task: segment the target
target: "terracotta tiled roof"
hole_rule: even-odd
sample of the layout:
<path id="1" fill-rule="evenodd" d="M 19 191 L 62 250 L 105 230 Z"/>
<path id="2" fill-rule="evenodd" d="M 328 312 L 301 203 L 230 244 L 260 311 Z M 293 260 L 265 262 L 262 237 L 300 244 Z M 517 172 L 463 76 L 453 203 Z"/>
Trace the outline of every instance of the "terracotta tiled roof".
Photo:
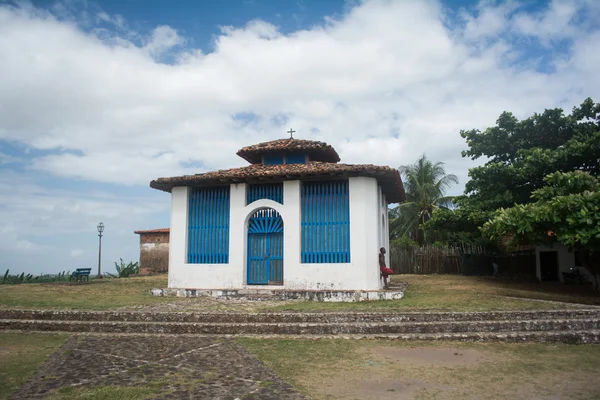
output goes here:
<path id="1" fill-rule="evenodd" d="M 136 234 L 143 234 L 162 233 L 168 233 L 170 232 L 170 228 L 158 228 L 160 229 L 142 230 L 137 230 L 133 232 Z"/>
<path id="2" fill-rule="evenodd" d="M 269 153 L 286 152 L 295 152 L 308 154 L 313 161 L 336 162 L 340 161 L 339 155 L 332 146 L 324 142 L 308 140 L 296 139 L 280 139 L 249 146 L 243 148 L 238 151 L 237 155 L 243 158 L 252 164 L 261 163 L 262 156 Z"/>
<path id="3" fill-rule="evenodd" d="M 149 184 L 152 188 L 169 192 L 176 186 L 183 186 L 204 187 L 224 185 L 232 183 L 256 183 L 279 182 L 287 180 L 331 180 L 348 177 L 361 176 L 376 178 L 389 202 L 396 203 L 405 200 L 405 195 L 401 179 L 398 171 L 386 166 L 364 165 L 354 165 L 312 161 L 305 164 L 271 165 L 253 164 L 245 167 L 222 170 L 192 175 L 156 179 Z"/>

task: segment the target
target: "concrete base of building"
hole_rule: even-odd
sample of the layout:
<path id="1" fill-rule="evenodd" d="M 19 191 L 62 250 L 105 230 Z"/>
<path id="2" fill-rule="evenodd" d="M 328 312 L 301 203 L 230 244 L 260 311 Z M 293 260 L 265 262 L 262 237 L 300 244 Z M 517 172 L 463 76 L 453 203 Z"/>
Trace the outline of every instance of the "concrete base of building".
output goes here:
<path id="1" fill-rule="evenodd" d="M 220 299 L 253 301 L 270 300 L 306 300 L 324 302 L 355 302 L 389 300 L 398 300 L 404 298 L 404 288 L 398 287 L 388 290 L 357 291 L 345 290 L 292 290 L 280 288 L 268 287 L 260 288 L 251 287 L 240 289 L 187 289 L 181 288 L 151 289 L 150 294 L 154 296 L 165 297 L 210 297 Z"/>

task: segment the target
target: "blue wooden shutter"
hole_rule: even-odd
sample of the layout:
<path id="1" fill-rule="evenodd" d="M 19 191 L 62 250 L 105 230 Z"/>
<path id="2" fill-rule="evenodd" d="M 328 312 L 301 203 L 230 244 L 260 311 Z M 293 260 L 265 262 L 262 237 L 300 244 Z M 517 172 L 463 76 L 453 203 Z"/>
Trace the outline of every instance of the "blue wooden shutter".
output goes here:
<path id="1" fill-rule="evenodd" d="M 264 165 L 277 165 L 284 164 L 284 158 L 283 154 L 270 154 L 263 156 L 263 161 Z"/>
<path id="2" fill-rule="evenodd" d="M 301 210 L 301 238 L 302 242 L 301 253 L 301 263 L 350 263 L 350 234 L 349 211 L 349 189 L 348 181 L 331 181 L 329 182 L 305 182 L 302 187 Z"/>
<path id="3" fill-rule="evenodd" d="M 286 155 L 286 164 L 306 164 L 306 155 L 302 153 L 291 153 Z"/>
<path id="4" fill-rule="evenodd" d="M 201 264 L 221 264 L 228 263 L 229 247 L 230 201 L 230 187 L 223 187 L 191 189 L 189 201 L 188 246 L 188 263 Z"/>
<path id="5" fill-rule="evenodd" d="M 276 183 L 274 184 L 260 184 L 248 185 L 247 194 L 247 205 L 257 200 L 263 199 L 267 199 L 275 201 L 283 205 L 283 183 Z"/>

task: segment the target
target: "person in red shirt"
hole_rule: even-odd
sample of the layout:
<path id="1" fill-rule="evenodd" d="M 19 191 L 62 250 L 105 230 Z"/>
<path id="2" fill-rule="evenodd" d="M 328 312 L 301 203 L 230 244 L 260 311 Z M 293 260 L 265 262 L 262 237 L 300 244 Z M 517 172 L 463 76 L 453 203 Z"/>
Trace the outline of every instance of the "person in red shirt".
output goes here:
<path id="1" fill-rule="evenodd" d="M 386 266 L 385 261 L 385 257 L 386 251 L 384 247 L 383 246 L 380 250 L 379 257 L 379 265 L 382 278 L 383 276 L 384 282 L 384 288 L 388 289 L 387 288 L 388 286 L 387 277 L 393 274 L 392 270 Z"/>

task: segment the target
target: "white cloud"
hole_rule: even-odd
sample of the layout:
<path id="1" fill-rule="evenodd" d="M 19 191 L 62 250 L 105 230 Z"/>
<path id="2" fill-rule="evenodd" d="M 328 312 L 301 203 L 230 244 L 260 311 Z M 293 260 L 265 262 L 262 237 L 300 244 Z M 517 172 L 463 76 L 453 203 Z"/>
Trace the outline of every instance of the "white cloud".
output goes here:
<path id="1" fill-rule="evenodd" d="M 545 43 L 550 39 L 572 37 L 579 31 L 578 27 L 572 24 L 573 20 L 583 4 L 582 1 L 570 0 L 552 0 L 548 8 L 538 15 L 533 15 L 522 13 L 515 16 L 513 24 L 515 29 L 521 34 L 538 37 Z"/>
<path id="2" fill-rule="evenodd" d="M 11 215 L 5 215 L 4 218 L 5 223 L 0 226 L 0 248 L 4 254 L 9 251 L 17 253 L 22 255 L 27 253 L 36 252 L 47 249 L 47 246 L 32 241 L 24 237 L 23 233 L 15 223 L 11 221 Z"/>
<path id="3" fill-rule="evenodd" d="M 71 257 L 78 257 L 84 254 L 84 250 L 80 249 L 75 249 L 71 251 L 70 254 Z"/>
<path id="4" fill-rule="evenodd" d="M 5 164 L 18 163 L 23 161 L 17 157 L 4 153 L 0 151 L 0 165 Z"/>
<path id="5" fill-rule="evenodd" d="M 97 20 L 105 22 L 114 25 L 118 29 L 122 31 L 128 31 L 129 29 L 128 25 L 125 19 L 120 15 L 116 15 L 112 16 L 103 11 L 96 13 Z"/>
<path id="6" fill-rule="evenodd" d="M 509 1 L 495 4 L 494 2 L 481 0 L 476 8 L 476 16 L 464 9 L 460 11 L 460 16 L 464 21 L 465 25 L 463 33 L 465 38 L 469 40 L 480 40 L 488 38 L 495 38 L 500 34 L 504 32 L 508 27 L 507 21 L 510 17 L 511 13 L 517 8 L 517 3 L 513 1 Z"/>
<path id="7" fill-rule="evenodd" d="M 463 30 L 452 32 L 442 22 L 446 17 L 437 3 L 430 1 L 370 1 L 350 9 L 341 19 L 328 21 L 327 25 L 285 36 L 267 22 L 252 21 L 242 28 L 226 27 L 216 41 L 214 52 L 206 54 L 198 49 L 183 48 L 178 65 L 164 65 L 153 59 L 186 43 L 171 26 L 157 26 L 141 48 L 123 37 L 118 43 L 102 41 L 70 24 L 33 9 L 0 8 L 0 83 L 4 89 L 0 95 L 0 136 L 42 149 L 63 148 L 81 151 L 80 155 L 65 153 L 36 159 L 34 166 L 64 176 L 125 183 L 144 183 L 157 176 L 192 172 L 178 163 L 199 161 L 209 169 L 241 164 L 233 155 L 238 146 L 284 135 L 283 129 L 270 121 L 279 114 L 288 114 L 299 136 L 325 139 L 340 148 L 345 161 L 373 161 L 372 153 L 344 152 L 346 148 L 360 148 L 374 138 L 382 142 L 377 159 L 393 164 L 406 163 L 412 154 L 427 151 L 453 159 L 462 145 L 458 129 L 490 125 L 504 108 L 525 115 L 546 106 L 567 105 L 583 100 L 578 93 L 598 94 L 598 83 L 583 84 L 590 75 L 574 77 L 574 69 L 593 60 L 593 52 L 574 54 L 579 63 L 562 62 L 562 70 L 552 75 L 514 69 L 506 65 L 514 46 L 503 40 L 485 46 L 485 37 L 497 35 L 511 22 L 521 34 L 552 35 L 551 30 L 576 33 L 569 28 L 575 14 L 589 3 L 556 0 L 538 14 L 513 13 L 519 4 L 481 2 L 474 17 L 463 11 L 462 16 L 467 21 Z M 238 112 L 252 112 L 261 118 L 244 127 L 230 117 Z M 125 27 L 123 19 L 99 12 L 98 18 Z M 574 48 L 581 48 L 586 38 L 574 37 Z M 423 136 L 437 139 L 424 147 Z M 399 131 L 399 138 L 394 138 L 391 131 Z M 565 99 L 563 94 L 570 91 L 573 95 Z"/>
<path id="8" fill-rule="evenodd" d="M 584 35 L 575 37 L 571 58 L 565 53 L 556 74 L 548 74 L 511 66 L 516 46 L 498 36 L 493 43 L 487 41 L 512 21 L 522 33 L 548 35 L 542 26 L 554 21 L 567 31 L 574 12 L 588 6 L 580 2 L 553 2 L 548 9 L 532 15 L 517 10 L 518 3 L 481 3 L 474 18 L 463 12 L 466 27 L 450 29 L 442 22 L 448 18 L 436 1 L 396 1 L 371 1 L 355 6 L 337 20 L 329 19 L 324 26 L 284 35 L 267 22 L 252 21 L 242 28 L 228 27 L 216 38 L 214 52 L 184 47 L 185 39 L 169 26 L 157 26 L 142 46 L 133 44 L 126 35 L 106 41 L 35 9 L 0 8 L 0 138 L 15 140 L 35 148 L 76 150 L 34 159 L 33 168 L 49 171 L 60 176 L 130 184 L 144 184 L 159 176 L 198 172 L 179 163 L 203 164 L 202 170 L 244 165 L 234 154 L 242 145 L 284 136 L 285 127 L 273 122 L 279 115 L 286 114 L 298 137 L 326 140 L 339 149 L 344 162 L 377 162 L 397 165 L 412 162 L 416 154 L 426 153 L 465 168 L 467 161 L 461 164 L 459 152 L 464 146 L 459 129 L 489 126 L 504 109 L 524 116 L 548 106 L 570 106 L 600 91 L 594 71 L 580 66 L 593 64 L 595 46 Z M 241 112 L 253 112 L 258 118 L 246 124 L 231 117 Z M 181 64 L 167 65 L 155 60 L 170 51 Z M 124 27 L 127 22 L 103 13 L 97 17 Z"/>
<path id="9" fill-rule="evenodd" d="M 96 231 L 96 223 L 103 221 L 112 233 L 129 235 L 133 230 L 144 223 L 144 219 L 153 214 L 168 212 L 168 196 L 157 192 L 151 192 L 141 196 L 121 195 L 117 192 L 108 192 L 93 190 L 82 192 L 72 189 L 46 187 L 35 183 L 32 177 L 26 174 L 6 172 L 0 175 L 0 220 L 4 222 L 0 227 L 0 241 L 16 234 L 26 237 L 55 235 L 56 233 L 65 234 L 75 234 Z"/>
<path id="10" fill-rule="evenodd" d="M 148 42 L 144 45 L 143 49 L 155 58 L 163 54 L 167 51 L 177 46 L 185 45 L 185 39 L 179 36 L 176 30 L 168 26 L 159 26 L 153 30 Z"/>
<path id="11" fill-rule="evenodd" d="M 158 177 L 166 171 L 171 171 L 179 175 L 196 173 L 196 169 L 180 167 L 179 161 L 172 152 L 160 154 L 145 155 L 138 152 L 121 151 L 95 152 L 90 151 L 84 156 L 72 154 L 63 154 L 42 156 L 32 162 L 32 167 L 39 170 L 50 171 L 60 176 L 84 179 L 89 179 L 100 182 L 117 183 L 132 185 L 147 181 L 148 176 Z M 97 165 L 103 165 L 102 169 L 98 169 Z"/>
<path id="12" fill-rule="evenodd" d="M 96 226 L 101 220 L 105 225 L 103 244 L 103 258 L 107 267 L 120 257 L 135 260 L 139 253 L 138 243 L 139 238 L 132 232 L 137 229 L 146 229 L 168 224 L 169 198 L 167 194 L 143 189 L 140 195 L 124 194 L 119 190 L 80 190 L 61 187 L 54 187 L 50 184 L 42 185 L 35 182 L 35 177 L 30 173 L 3 171 L 0 176 L 0 270 L 9 269 L 22 272 L 55 272 L 85 266 L 97 266 L 98 248 L 98 236 Z"/>

